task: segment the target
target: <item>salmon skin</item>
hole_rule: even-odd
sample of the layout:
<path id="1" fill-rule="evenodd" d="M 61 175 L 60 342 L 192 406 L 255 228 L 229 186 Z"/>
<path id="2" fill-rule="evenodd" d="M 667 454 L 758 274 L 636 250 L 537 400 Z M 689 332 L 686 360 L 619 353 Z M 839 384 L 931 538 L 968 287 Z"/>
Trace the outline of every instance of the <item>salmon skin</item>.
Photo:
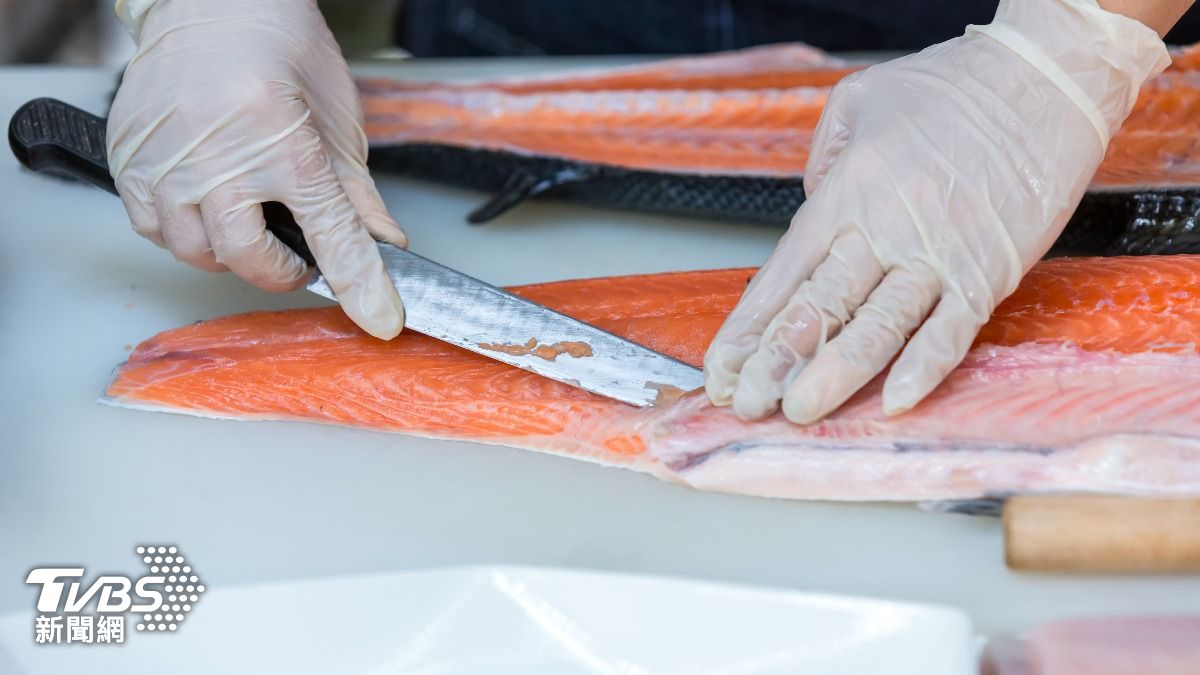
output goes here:
<path id="1" fill-rule="evenodd" d="M 874 382 L 819 424 L 800 428 L 779 417 L 748 424 L 696 392 L 654 409 L 635 409 L 408 332 L 388 343 L 363 335 L 337 308 L 239 314 L 170 330 L 141 343 L 118 370 L 104 400 L 115 405 L 231 419 L 301 420 L 512 446 L 629 468 L 699 489 L 784 498 L 847 500 L 956 500 L 1030 491 L 1090 491 L 1145 495 L 1200 495 L 1200 357 L 1194 347 L 1200 324 L 1200 255 L 1163 257 L 1063 258 L 1039 263 L 987 324 L 967 358 L 928 399 L 907 414 L 889 418 L 881 413 L 881 381 Z M 752 270 L 741 269 L 570 281 L 518 287 L 513 292 L 698 366 L 706 346 L 743 291 Z"/>
<path id="2" fill-rule="evenodd" d="M 745 175 L 709 176 L 634 170 L 546 157 L 531 157 L 503 151 L 461 148 L 434 144 L 413 144 L 372 149 L 371 165 L 375 170 L 424 178 L 456 186 L 495 193 L 467 216 L 470 223 L 485 223 L 529 199 L 542 196 L 596 206 L 755 225 L 786 227 L 805 198 L 802 179 Z M 1050 253 L 1054 255 L 1136 255 L 1200 253 L 1200 190 L 1159 188 L 1134 191 L 1110 190 L 1088 192 Z"/>
<path id="3" fill-rule="evenodd" d="M 484 222 L 531 197 L 546 196 L 604 206 L 767 225 L 786 225 L 804 199 L 802 176 L 813 131 L 833 84 L 855 68 L 802 45 L 778 45 L 703 57 L 669 60 L 642 66 L 570 75 L 458 83 L 410 84 L 371 79 L 362 83 L 368 135 L 372 141 L 371 163 L 377 170 L 401 173 L 494 193 L 492 198 L 468 217 L 473 222 Z M 1174 67 L 1147 83 L 1131 116 L 1115 139 L 1091 186 L 1055 252 L 1094 255 L 1200 252 L 1196 221 L 1200 208 L 1200 77 L 1200 56 L 1195 48 L 1176 54 Z"/>

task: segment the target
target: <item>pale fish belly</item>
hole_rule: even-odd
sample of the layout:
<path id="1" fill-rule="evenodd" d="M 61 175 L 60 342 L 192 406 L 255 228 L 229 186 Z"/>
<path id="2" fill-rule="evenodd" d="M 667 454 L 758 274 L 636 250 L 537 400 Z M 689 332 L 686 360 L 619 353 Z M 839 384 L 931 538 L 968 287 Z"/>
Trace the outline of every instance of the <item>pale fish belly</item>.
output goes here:
<path id="1" fill-rule="evenodd" d="M 911 412 L 890 419 L 881 413 L 881 381 L 877 380 L 828 420 L 803 428 L 779 418 L 749 424 L 697 397 L 637 426 L 660 470 L 695 488 L 783 498 L 866 500 L 917 500 L 956 499 L 1015 492 L 1082 491 L 1150 495 L 1200 495 L 1200 357 L 1194 354 L 1090 352 L 1068 346 L 1025 344 L 1016 347 L 978 347 L 930 398 Z"/>

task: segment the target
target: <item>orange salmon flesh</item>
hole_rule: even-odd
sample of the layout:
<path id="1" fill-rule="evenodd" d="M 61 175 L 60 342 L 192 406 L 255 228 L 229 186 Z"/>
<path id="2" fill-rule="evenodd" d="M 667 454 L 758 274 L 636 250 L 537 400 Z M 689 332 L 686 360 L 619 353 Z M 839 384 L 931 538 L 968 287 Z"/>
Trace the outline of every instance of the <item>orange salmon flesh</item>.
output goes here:
<path id="1" fill-rule="evenodd" d="M 983 329 L 968 357 L 927 400 L 910 412 L 890 418 L 882 414 L 878 379 L 819 424 L 800 428 L 778 417 L 749 424 L 694 393 L 669 406 L 639 410 L 409 332 L 387 343 L 362 334 L 337 307 L 235 315 L 166 331 L 138 345 L 105 394 L 116 405 L 225 418 L 313 421 L 425 436 L 503 444 L 630 468 L 697 488 L 775 497 L 868 500 L 954 499 L 1015 491 L 1077 490 L 1160 495 L 1200 495 L 1200 358 L 1194 348 L 1200 329 L 1200 256 L 1056 259 L 1039 263 Z M 732 269 L 569 281 L 515 287 L 512 292 L 697 366 L 707 345 L 745 288 L 753 269 Z M 588 358 L 584 350 L 556 358 Z"/>
<path id="2" fill-rule="evenodd" d="M 856 69 L 804 45 L 776 45 L 705 56 L 668 60 L 644 65 L 575 74 L 504 79 L 483 82 L 415 84 L 373 79 L 361 82 L 367 133 L 373 145 L 428 143 L 502 151 L 636 169 L 679 173 L 797 177 L 804 172 L 813 132 L 833 85 Z M 1093 180 L 1092 189 L 1200 185 L 1200 49 L 1194 47 L 1176 54 L 1172 68 L 1147 82 L 1130 117 L 1112 141 L 1106 157 Z"/>

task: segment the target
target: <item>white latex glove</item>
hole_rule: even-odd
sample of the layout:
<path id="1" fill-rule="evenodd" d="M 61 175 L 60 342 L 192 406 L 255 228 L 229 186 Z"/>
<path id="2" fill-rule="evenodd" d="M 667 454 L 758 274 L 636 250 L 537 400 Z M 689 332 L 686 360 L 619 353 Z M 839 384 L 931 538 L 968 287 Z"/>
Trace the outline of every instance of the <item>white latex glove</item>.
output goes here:
<path id="1" fill-rule="evenodd" d="M 263 290 L 284 291 L 301 285 L 309 275 L 305 263 L 266 230 L 260 203 L 280 201 L 292 211 L 320 267 L 349 317 L 371 334 L 387 340 L 400 332 L 404 322 L 403 306 L 374 245 L 374 238 L 405 246 L 406 236 L 386 210 L 366 167 L 367 145 L 359 96 L 345 61 L 313 0 L 118 0 L 116 10 L 139 45 L 111 109 L 107 134 L 110 169 L 135 230 L 187 263 L 209 271 L 231 270 Z"/>
<path id="2" fill-rule="evenodd" d="M 1129 114 L 1143 80 L 1166 67 L 1169 55 L 1155 32 L 1135 21 L 1100 9 L 1094 0 L 1002 0 L 994 22 L 969 29 L 964 36 L 848 77 L 835 88 L 817 128 L 804 180 L 809 198 L 712 343 L 705 357 L 706 389 L 715 405 L 731 405 L 742 419 L 759 419 L 781 408 L 792 422 L 811 423 L 830 413 L 887 366 L 903 347 L 884 384 L 883 405 L 887 414 L 901 413 L 917 404 L 962 360 L 981 326 L 1061 233 L 1104 155 L 1110 137 Z"/>

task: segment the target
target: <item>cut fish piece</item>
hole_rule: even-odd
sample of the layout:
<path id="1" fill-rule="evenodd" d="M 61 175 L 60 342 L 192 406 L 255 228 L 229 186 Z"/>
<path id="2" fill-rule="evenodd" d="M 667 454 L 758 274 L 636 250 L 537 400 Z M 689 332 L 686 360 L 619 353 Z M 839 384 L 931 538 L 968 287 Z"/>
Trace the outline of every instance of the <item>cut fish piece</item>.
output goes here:
<path id="1" fill-rule="evenodd" d="M 1010 638 L 991 641 L 984 655 L 982 675 L 1193 675 L 1200 672 L 1200 616 L 1160 616 L 1062 620 L 1038 627 L 1024 640 Z"/>
<path id="2" fill-rule="evenodd" d="M 801 183 L 815 127 L 834 84 L 854 69 L 801 45 L 778 45 L 743 51 L 582 73 L 459 83 L 399 83 L 373 79 L 361 84 L 373 167 L 496 193 L 491 203 L 471 215 L 472 222 L 487 220 L 526 199 L 543 194 L 604 206 L 785 226 L 806 197 Z M 1146 84 L 1130 117 L 1114 140 L 1085 197 L 1055 250 L 1059 253 L 1094 255 L 1200 252 L 1200 76 L 1192 66 L 1200 60 L 1194 47 L 1177 55 L 1178 64 Z"/>
<path id="3" fill-rule="evenodd" d="M 385 343 L 364 335 L 336 308 L 242 314 L 170 330 L 139 344 L 106 393 L 116 405 L 227 418 L 307 420 L 428 436 L 502 444 L 631 468 L 696 488 L 774 497 L 867 500 L 961 499 L 1006 492 L 1071 490 L 1153 495 L 1200 495 L 1200 358 L 1193 346 L 1200 322 L 1200 255 L 1153 258 L 1063 259 L 1040 263 L 996 314 L 963 364 L 926 401 L 909 413 L 889 419 L 882 414 L 878 380 L 820 424 L 800 428 L 780 418 L 746 424 L 696 393 L 658 410 L 638 410 L 411 333 Z M 744 289 L 752 270 L 723 270 L 573 281 L 518 287 L 513 292 L 693 364 L 699 364 L 706 346 Z"/>
<path id="4" fill-rule="evenodd" d="M 813 131 L 833 84 L 855 70 L 803 45 L 777 45 L 694 58 L 672 59 L 646 65 L 580 73 L 459 83 L 403 83 L 376 79 L 361 82 L 368 135 L 381 152 L 390 146 L 428 143 L 558 158 L 623 168 L 693 174 L 795 177 L 803 174 Z M 1200 113 L 1200 76 L 1192 68 L 1195 48 L 1176 55 L 1182 63 L 1147 82 L 1131 115 L 1115 138 L 1094 180 L 1092 188 L 1200 186 Z M 742 153 L 758 149 L 758 162 Z"/>

